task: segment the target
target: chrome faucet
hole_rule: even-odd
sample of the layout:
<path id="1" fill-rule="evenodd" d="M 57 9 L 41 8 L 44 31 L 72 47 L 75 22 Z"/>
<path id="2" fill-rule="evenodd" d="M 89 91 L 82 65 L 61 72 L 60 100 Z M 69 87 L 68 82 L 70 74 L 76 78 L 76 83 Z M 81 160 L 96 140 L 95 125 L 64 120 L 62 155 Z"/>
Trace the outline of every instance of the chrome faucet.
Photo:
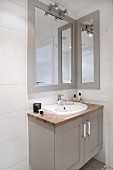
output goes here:
<path id="1" fill-rule="evenodd" d="M 66 100 L 62 99 L 62 96 L 65 96 L 61 94 L 58 94 L 58 105 L 65 105 L 66 104 Z"/>

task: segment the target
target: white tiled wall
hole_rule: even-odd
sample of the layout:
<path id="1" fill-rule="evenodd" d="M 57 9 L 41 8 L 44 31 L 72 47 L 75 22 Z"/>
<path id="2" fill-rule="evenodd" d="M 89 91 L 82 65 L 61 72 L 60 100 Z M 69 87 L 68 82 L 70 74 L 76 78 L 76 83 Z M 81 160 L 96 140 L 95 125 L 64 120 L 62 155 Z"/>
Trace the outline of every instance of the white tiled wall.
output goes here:
<path id="1" fill-rule="evenodd" d="M 14 57 L 18 57 L 25 58 L 25 33 L 18 30 L 19 31 L 15 30 L 11 29 L 13 28 L 8 28 L 6 27 L 0 26 L 0 36 L 2 40 L 0 43 L 0 54 L 1 56 Z M 12 3 L 11 1 L 10 3 Z"/>
<path id="2" fill-rule="evenodd" d="M 23 111 L 18 111 L 10 113 L 2 114 L 0 117 L 0 143 L 2 143 L 17 137 L 19 136 L 26 135 L 26 119 L 25 110 L 21 110 Z"/>
<path id="3" fill-rule="evenodd" d="M 103 136 L 104 142 L 104 146 L 102 151 L 96 158 L 104 162 L 108 165 L 112 167 L 113 167 L 113 135 L 112 131 L 113 127 L 113 120 L 112 122 L 113 116 L 113 82 L 112 84 L 113 76 L 113 45 L 113 1 L 111 0 L 107 1 L 103 0 L 105 1 L 99 1 L 96 3 L 95 1 L 94 5 L 92 2 L 92 6 L 86 7 L 83 11 L 78 14 L 78 18 L 88 13 L 88 11 L 92 12 L 99 9 L 100 11 L 100 90 L 78 90 L 78 92 L 81 91 L 83 98 L 88 102 L 100 104 L 104 105 L 104 138 Z"/>
<path id="4" fill-rule="evenodd" d="M 26 143 L 26 110 L 25 112 L 26 104 L 26 21 L 26 11 L 25 7 L 26 1 L 24 0 L 0 0 L 0 170 L 7 170 L 5 169 L 14 170 L 26 170 L 27 147 Z"/>
<path id="5" fill-rule="evenodd" d="M 26 27 L 25 18 L 25 7 L 22 6 L 16 3 L 17 1 L 17 0 L 11 0 L 13 1 L 5 0 L 1 0 L 0 3 L 0 26 L 1 26 L 17 30 L 21 32 L 25 32 L 25 25 Z M 25 0 L 22 1 L 25 3 Z M 19 0 L 18 1 L 19 2 Z"/>
<path id="6" fill-rule="evenodd" d="M 6 169 L 12 165 L 16 165 L 15 164 L 26 159 L 26 137 L 25 135 L 23 136 L 17 137 L 12 140 L 10 140 L 6 142 L 1 143 L 0 146 L 0 168 L 2 169 Z"/>
<path id="7" fill-rule="evenodd" d="M 25 159 L 24 161 L 21 162 L 16 164 L 13 166 L 8 168 L 7 170 L 26 170 L 27 163 Z"/>

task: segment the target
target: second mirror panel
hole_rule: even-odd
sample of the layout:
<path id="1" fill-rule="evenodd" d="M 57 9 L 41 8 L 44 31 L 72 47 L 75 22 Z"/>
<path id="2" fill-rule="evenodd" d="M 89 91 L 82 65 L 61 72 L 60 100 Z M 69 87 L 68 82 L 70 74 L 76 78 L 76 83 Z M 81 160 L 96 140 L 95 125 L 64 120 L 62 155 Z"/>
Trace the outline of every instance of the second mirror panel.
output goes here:
<path id="1" fill-rule="evenodd" d="M 94 43 L 93 45 L 94 40 L 92 39 L 94 39 L 93 28 L 93 19 L 90 20 L 82 23 L 81 24 L 81 34 L 82 50 L 82 83 L 90 83 L 94 82 Z"/>
<path id="2" fill-rule="evenodd" d="M 72 50 L 71 37 L 71 28 L 69 28 L 63 31 L 62 32 L 62 82 L 65 83 L 72 83 L 72 79 L 71 75 L 72 77 L 71 70 L 71 63 L 72 57 L 71 59 L 72 52 L 71 54 Z"/>

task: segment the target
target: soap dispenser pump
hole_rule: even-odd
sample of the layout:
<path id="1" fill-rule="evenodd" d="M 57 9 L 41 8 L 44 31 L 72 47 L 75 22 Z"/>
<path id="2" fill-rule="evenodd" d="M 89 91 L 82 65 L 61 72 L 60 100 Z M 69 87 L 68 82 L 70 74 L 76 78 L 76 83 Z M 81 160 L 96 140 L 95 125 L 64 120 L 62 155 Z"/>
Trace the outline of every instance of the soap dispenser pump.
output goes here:
<path id="1" fill-rule="evenodd" d="M 74 95 L 73 100 L 73 102 L 77 102 L 77 98 L 75 93 Z"/>

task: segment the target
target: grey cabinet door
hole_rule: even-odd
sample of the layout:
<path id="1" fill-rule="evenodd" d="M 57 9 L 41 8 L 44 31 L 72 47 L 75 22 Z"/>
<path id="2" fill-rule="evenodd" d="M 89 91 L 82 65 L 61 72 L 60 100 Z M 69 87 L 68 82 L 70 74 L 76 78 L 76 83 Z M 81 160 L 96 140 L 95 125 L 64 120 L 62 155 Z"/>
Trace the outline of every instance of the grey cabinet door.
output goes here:
<path id="1" fill-rule="evenodd" d="M 56 128 L 55 131 L 55 170 L 78 170 L 84 163 L 84 142 L 83 131 L 83 127 L 84 117 L 78 119 L 65 124 Z"/>
<path id="2" fill-rule="evenodd" d="M 87 137 L 85 139 L 85 164 L 88 161 L 94 156 L 102 149 L 103 145 L 103 113 L 102 109 L 101 109 L 97 111 L 89 114 L 85 117 L 87 126 Z"/>
<path id="3" fill-rule="evenodd" d="M 31 169 L 36 170 L 54 170 L 54 127 L 44 122 L 39 121 L 41 120 L 36 120 L 33 118 L 29 117 L 28 125 L 29 127 L 29 160 L 31 161 L 29 161 Z"/>

